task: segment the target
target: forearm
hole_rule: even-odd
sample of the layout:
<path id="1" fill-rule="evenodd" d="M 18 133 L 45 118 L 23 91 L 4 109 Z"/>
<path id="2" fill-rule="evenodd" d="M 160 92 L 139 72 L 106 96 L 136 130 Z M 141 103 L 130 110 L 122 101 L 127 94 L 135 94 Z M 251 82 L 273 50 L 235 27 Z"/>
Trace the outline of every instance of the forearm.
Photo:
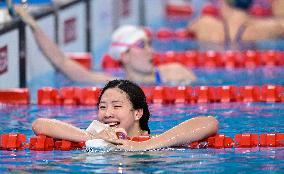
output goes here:
<path id="1" fill-rule="evenodd" d="M 184 122 L 178 125 L 162 134 L 155 136 L 149 140 L 142 142 L 136 144 L 138 145 L 133 146 L 133 150 L 145 150 L 161 148 L 174 146 L 191 143 L 192 142 L 204 139 L 217 133 L 218 129 L 218 121 L 213 117 L 198 117 L 191 119 Z"/>
<path id="2" fill-rule="evenodd" d="M 20 7 L 16 7 L 15 9 L 25 23 L 31 27 L 32 31 L 37 42 L 42 51 L 53 65 L 58 69 L 65 74 L 72 80 L 82 82 L 105 82 L 113 79 L 113 77 L 108 75 L 105 75 L 101 73 L 94 73 L 88 70 L 76 62 L 69 58 L 65 56 L 64 52 L 58 47 L 56 43 L 47 36 L 34 19 L 34 18 L 27 13 L 24 9 Z"/>
<path id="3" fill-rule="evenodd" d="M 30 25 L 33 32 L 35 38 L 39 46 L 42 51 L 53 64 L 58 68 L 62 65 L 65 60 L 65 56 L 63 52 L 59 48 L 54 41 L 51 40 L 38 25 Z"/>
<path id="4" fill-rule="evenodd" d="M 35 120 L 32 125 L 32 129 L 36 135 L 42 134 L 48 136 L 58 139 L 62 139 L 77 142 L 84 141 L 96 138 L 96 136 L 78 128 L 74 126 L 58 120 L 52 119 L 40 118 L 36 120 Z"/>
<path id="5" fill-rule="evenodd" d="M 94 73 L 89 70 L 88 70 L 76 62 L 69 58 L 65 56 L 65 55 L 62 51 L 53 41 L 49 39 L 43 31 L 39 27 L 35 26 L 33 26 L 33 32 L 36 39 L 42 51 L 53 64 L 56 67 L 65 74 L 72 80 L 82 82 L 107 82 L 105 81 L 112 79 L 106 75 L 102 73 Z"/>

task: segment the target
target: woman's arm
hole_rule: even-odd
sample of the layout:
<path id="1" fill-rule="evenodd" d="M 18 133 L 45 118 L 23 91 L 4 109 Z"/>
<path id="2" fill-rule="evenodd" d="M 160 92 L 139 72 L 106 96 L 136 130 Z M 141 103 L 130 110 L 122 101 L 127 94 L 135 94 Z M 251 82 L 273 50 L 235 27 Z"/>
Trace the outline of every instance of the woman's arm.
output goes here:
<path id="1" fill-rule="evenodd" d="M 42 51 L 53 64 L 56 67 L 65 74 L 72 80 L 82 82 L 93 82 L 97 83 L 102 82 L 106 82 L 115 78 L 112 76 L 97 72 L 97 73 L 92 72 L 88 70 L 76 62 L 69 58 L 65 56 L 65 55 L 61 49 L 48 37 L 38 25 L 34 19 L 21 7 L 19 6 L 15 6 L 15 10 L 20 16 L 23 21 L 30 26 L 33 32 L 35 38 Z"/>
<path id="2" fill-rule="evenodd" d="M 36 135 L 42 134 L 53 138 L 67 140 L 75 142 L 79 142 L 84 141 L 95 139 L 106 139 L 112 141 L 114 141 L 118 139 L 118 137 L 116 133 L 119 132 L 123 133 L 127 135 L 124 129 L 120 128 L 112 128 L 104 126 L 105 127 L 103 127 L 97 123 L 95 124 L 91 124 L 88 129 L 90 130 L 83 130 L 70 124 L 55 119 L 39 118 L 32 123 L 32 129 Z"/>
<path id="3" fill-rule="evenodd" d="M 206 138 L 215 134 L 218 132 L 218 122 L 215 118 L 211 116 L 208 117 L 202 116 L 194 118 L 193 118 L 186 121 L 161 134 L 157 136 L 155 136 L 149 140 L 142 142 L 138 142 L 118 140 L 123 145 L 118 145 L 118 148 L 133 151 L 147 150 L 175 146 L 179 145 L 186 144 Z"/>
<path id="4" fill-rule="evenodd" d="M 53 119 L 39 118 L 32 123 L 32 129 L 36 135 L 42 134 L 50 137 L 58 139 L 62 139 L 76 142 L 85 141 L 92 139 L 97 138 L 96 136 L 84 130 L 78 128 L 70 124 L 57 120 Z"/>

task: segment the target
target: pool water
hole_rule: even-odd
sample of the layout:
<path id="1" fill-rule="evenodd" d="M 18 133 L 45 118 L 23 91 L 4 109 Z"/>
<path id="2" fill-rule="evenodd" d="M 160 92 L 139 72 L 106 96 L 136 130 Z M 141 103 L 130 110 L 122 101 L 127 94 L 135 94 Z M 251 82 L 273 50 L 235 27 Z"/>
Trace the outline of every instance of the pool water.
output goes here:
<path id="1" fill-rule="evenodd" d="M 142 152 L 102 151 L 87 152 L 83 150 L 61 151 L 32 151 L 28 150 L 18 151 L 10 151 L 0 150 L 0 173 L 138 173 L 209 173 L 283 173 L 284 167 L 284 147 L 275 147 L 263 148 L 255 147 L 257 148 L 197 149 L 171 148 Z M 163 132 L 187 119 L 202 115 L 213 115 L 220 121 L 220 128 L 219 133 L 224 134 L 233 138 L 235 134 L 242 133 L 284 133 L 284 103 L 235 103 L 228 103 L 188 104 L 182 105 L 157 105 L 151 104 L 150 109 L 152 114 L 150 120 L 150 127 L 152 134 L 158 134 Z M 32 104 L 28 106 L 13 106 L 0 104 L 0 133 L 23 133 L 29 138 L 34 135 L 31 129 L 31 124 L 36 118 L 41 117 L 58 119 L 70 123 L 83 129 L 87 128 L 91 121 L 97 118 L 97 111 L 95 107 L 77 106 L 38 106 Z M 283 67 L 276 67 L 270 68 L 260 67 L 253 69 L 241 69 L 229 70 L 221 68 L 219 69 L 206 69 L 200 68 L 192 70 L 197 74 L 199 80 L 192 86 L 203 85 L 252 85 L 275 84 L 284 85 L 284 71 Z M 45 74 L 41 77 L 38 77 L 29 82 L 28 87 L 32 93 L 32 103 L 36 102 L 36 90 L 44 86 L 50 86 L 58 88 L 65 86 L 88 86 L 93 84 L 80 84 L 72 82 L 61 74 Z M 154 42 L 154 46 L 157 51 L 162 51 L 171 49 L 181 51 L 188 49 L 196 49 L 199 45 L 194 41 L 188 41 L 191 45 L 186 45 L 177 41 L 169 43 Z M 272 49 L 283 50 L 283 45 L 268 41 L 259 43 L 259 49 Z M 165 25 L 173 26 L 184 27 L 186 23 L 182 21 L 174 25 L 170 22 Z M 119 71 L 111 72 L 116 75 L 123 76 L 123 72 Z M 101 84 L 95 86 L 103 86 Z"/>
<path id="2" fill-rule="evenodd" d="M 284 147 L 278 147 L 260 148 L 256 148 L 200 149 L 191 149 L 175 148 L 142 152 L 101 151 L 87 152 L 83 150 L 61 151 L 32 151 L 28 150 L 20 151 L 0 151 L 0 169 L 1 173 L 37 173 L 41 172 L 54 173 L 84 173 L 88 172 L 101 173 L 170 173 L 174 172 L 195 173 L 205 173 L 209 172 L 214 173 L 255 173 L 282 173 L 284 166 Z M 201 115 L 214 115 L 220 122 L 220 133 L 233 137 L 238 133 L 259 133 L 284 132 L 284 103 L 211 103 L 209 104 L 163 105 L 150 104 L 150 108 L 152 115 L 150 121 L 150 128 L 153 134 L 159 134 L 189 118 Z M 93 119 L 96 119 L 97 111 L 95 107 L 69 106 L 52 106 L 54 107 L 32 105 L 28 106 L 19 106 L 1 105 L 0 114 L 1 118 L 0 125 L 0 134 L 13 132 L 24 133 L 29 138 L 34 135 L 31 129 L 31 124 L 34 119 L 40 117 L 60 119 L 79 127 L 83 129 L 87 127 Z"/>

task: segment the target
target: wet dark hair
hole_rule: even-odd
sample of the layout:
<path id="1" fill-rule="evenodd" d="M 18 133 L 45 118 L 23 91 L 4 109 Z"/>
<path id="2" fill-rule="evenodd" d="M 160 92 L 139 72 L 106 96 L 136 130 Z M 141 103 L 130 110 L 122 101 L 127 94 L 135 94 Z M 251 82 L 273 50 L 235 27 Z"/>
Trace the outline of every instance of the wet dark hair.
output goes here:
<path id="1" fill-rule="evenodd" d="M 229 3 L 228 4 L 232 6 L 240 9 L 247 10 L 252 6 L 253 2 L 253 0 L 225 0 Z"/>
<path id="2" fill-rule="evenodd" d="M 140 127 L 143 130 L 148 131 L 149 135 L 150 134 L 150 130 L 148 124 L 150 113 L 146 99 L 146 97 L 142 89 L 136 84 L 128 80 L 112 80 L 105 85 L 101 92 L 98 101 L 98 106 L 97 104 L 98 107 L 101 101 L 101 98 L 104 93 L 107 89 L 114 88 L 118 88 L 123 91 L 127 94 L 128 98 L 132 104 L 134 110 L 135 109 L 143 109 L 143 114 L 139 121 Z"/>

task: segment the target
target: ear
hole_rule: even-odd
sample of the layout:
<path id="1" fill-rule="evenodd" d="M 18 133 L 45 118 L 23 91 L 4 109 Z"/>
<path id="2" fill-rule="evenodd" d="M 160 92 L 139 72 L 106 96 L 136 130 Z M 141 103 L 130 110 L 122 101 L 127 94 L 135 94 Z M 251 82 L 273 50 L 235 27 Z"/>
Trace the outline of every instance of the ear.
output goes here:
<path id="1" fill-rule="evenodd" d="M 136 110 L 135 111 L 135 116 L 134 117 L 136 118 L 133 118 L 137 121 L 140 120 L 140 119 L 143 115 L 143 109 L 138 109 Z"/>

